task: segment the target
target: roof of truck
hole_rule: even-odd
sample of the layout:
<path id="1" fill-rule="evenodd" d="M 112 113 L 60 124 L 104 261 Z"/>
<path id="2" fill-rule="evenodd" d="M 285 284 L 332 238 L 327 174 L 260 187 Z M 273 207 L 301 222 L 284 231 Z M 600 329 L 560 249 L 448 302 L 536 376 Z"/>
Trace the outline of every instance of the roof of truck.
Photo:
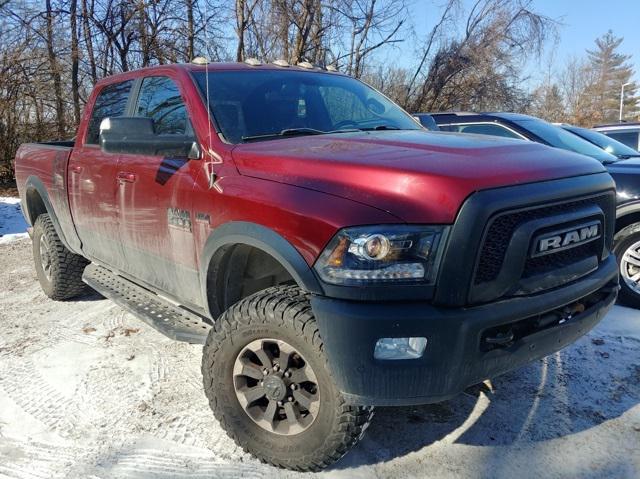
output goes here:
<path id="1" fill-rule="evenodd" d="M 297 65 L 290 65 L 284 66 L 273 63 L 267 63 L 251 64 L 244 62 L 212 62 L 207 64 L 183 63 L 178 63 L 152 66 L 112 75 L 101 79 L 97 84 L 106 83 L 111 83 L 122 78 L 128 78 L 142 76 L 148 76 L 155 71 L 161 71 L 166 72 L 171 70 L 176 71 L 199 72 L 229 71 L 248 70 L 288 70 L 332 74 L 343 75 L 345 74 L 335 71 L 331 71 L 315 65 L 310 67 Z"/>

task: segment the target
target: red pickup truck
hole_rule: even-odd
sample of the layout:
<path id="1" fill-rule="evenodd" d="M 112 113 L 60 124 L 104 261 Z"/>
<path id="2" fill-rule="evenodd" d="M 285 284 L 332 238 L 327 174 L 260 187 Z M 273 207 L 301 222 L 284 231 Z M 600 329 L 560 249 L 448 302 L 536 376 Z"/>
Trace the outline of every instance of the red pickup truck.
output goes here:
<path id="1" fill-rule="evenodd" d="M 82 293 L 86 283 L 171 338 L 204 344 L 202 367 L 205 393 L 216 416 L 236 443 L 265 462 L 297 470 L 318 470 L 338 460 L 359 440 L 373 416 L 373 406 L 423 404 L 445 400 L 471 385 L 557 351 L 591 330 L 615 302 L 618 289 L 616 261 L 610 252 L 615 219 L 615 185 L 599 162 L 538 144 L 427 131 L 399 107 L 372 88 L 348 76 L 309 66 L 243 64 L 169 65 L 120 74 L 100 81 L 89 99 L 74 143 L 22 144 L 16 157 L 16 175 L 24 213 L 32 228 L 35 268 L 45 294 L 60 301 Z"/>

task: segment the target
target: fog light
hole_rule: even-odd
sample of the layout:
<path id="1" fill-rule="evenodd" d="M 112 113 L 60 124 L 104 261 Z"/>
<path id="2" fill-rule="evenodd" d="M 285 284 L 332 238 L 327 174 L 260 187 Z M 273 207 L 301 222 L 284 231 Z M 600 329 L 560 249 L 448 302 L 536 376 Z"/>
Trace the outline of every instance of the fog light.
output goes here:
<path id="1" fill-rule="evenodd" d="M 410 337 L 408 338 L 380 338 L 375 345 L 374 356 L 375 359 L 386 360 L 414 359 L 421 358 L 427 344 L 427 338 L 423 337 Z"/>

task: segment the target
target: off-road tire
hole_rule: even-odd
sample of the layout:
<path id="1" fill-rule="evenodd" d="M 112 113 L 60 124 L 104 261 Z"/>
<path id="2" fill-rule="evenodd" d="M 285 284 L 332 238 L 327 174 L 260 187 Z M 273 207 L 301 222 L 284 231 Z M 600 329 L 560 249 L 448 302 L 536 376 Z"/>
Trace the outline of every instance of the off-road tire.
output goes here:
<path id="1" fill-rule="evenodd" d="M 614 240 L 614 254 L 615 252 L 620 274 L 620 284 L 619 301 L 624 305 L 635 308 L 640 309 L 640 293 L 636 292 L 626 283 L 622 273 L 622 269 L 621 265 L 625 251 L 636 243 L 640 242 L 640 224 L 636 223 L 628 226 L 616 233 Z"/>
<path id="2" fill-rule="evenodd" d="M 65 247 L 58 236 L 51 220 L 48 214 L 41 214 L 35 222 L 33 230 L 33 252 L 35 267 L 38 279 L 44 293 L 50 298 L 56 300 L 67 300 L 86 292 L 87 287 L 82 281 L 82 274 L 89 261 L 83 257 L 73 253 Z M 45 273 L 41 259 L 41 239 L 43 235 L 49 246 L 50 269 L 49 276 Z"/>
<path id="3" fill-rule="evenodd" d="M 268 288 L 236 303 L 217 319 L 208 336 L 203 352 L 202 370 L 205 392 L 215 416 L 230 437 L 244 450 L 264 462 L 279 467 L 300 471 L 318 471 L 336 462 L 352 448 L 363 435 L 373 416 L 373 408 L 347 405 L 331 376 L 319 331 L 307 295 L 294 286 Z M 242 408 L 234 390 L 233 368 L 236 357 L 252 340 L 270 338 L 284 341 L 295 348 L 305 359 L 317 376 L 320 401 L 318 414 L 314 422 L 303 431 L 290 436 L 278 435 L 257 425 Z"/>

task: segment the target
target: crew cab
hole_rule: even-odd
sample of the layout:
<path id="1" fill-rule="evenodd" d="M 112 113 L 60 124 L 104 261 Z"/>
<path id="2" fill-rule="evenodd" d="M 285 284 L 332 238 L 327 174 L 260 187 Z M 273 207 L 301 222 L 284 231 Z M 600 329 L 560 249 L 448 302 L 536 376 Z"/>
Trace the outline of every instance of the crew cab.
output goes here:
<path id="1" fill-rule="evenodd" d="M 60 301 L 83 293 L 85 283 L 171 338 L 204 344 L 202 366 L 204 391 L 219 422 L 239 445 L 265 462 L 296 470 L 318 470 L 338 460 L 360 439 L 373 415 L 373 406 L 422 404 L 442 401 L 487 378 L 498 375 L 555 352 L 581 337 L 599 322 L 617 299 L 618 271 L 611 251 L 615 221 L 614 181 L 599 162 L 534 143 L 427 132 L 411 116 L 375 90 L 351 77 L 309 65 L 263 64 L 254 60 L 244 63 L 163 65 L 101 79 L 89 98 L 74 143 L 24 144 L 16 154 L 16 176 L 25 216 L 31 225 L 35 268 L 45 294 Z"/>

